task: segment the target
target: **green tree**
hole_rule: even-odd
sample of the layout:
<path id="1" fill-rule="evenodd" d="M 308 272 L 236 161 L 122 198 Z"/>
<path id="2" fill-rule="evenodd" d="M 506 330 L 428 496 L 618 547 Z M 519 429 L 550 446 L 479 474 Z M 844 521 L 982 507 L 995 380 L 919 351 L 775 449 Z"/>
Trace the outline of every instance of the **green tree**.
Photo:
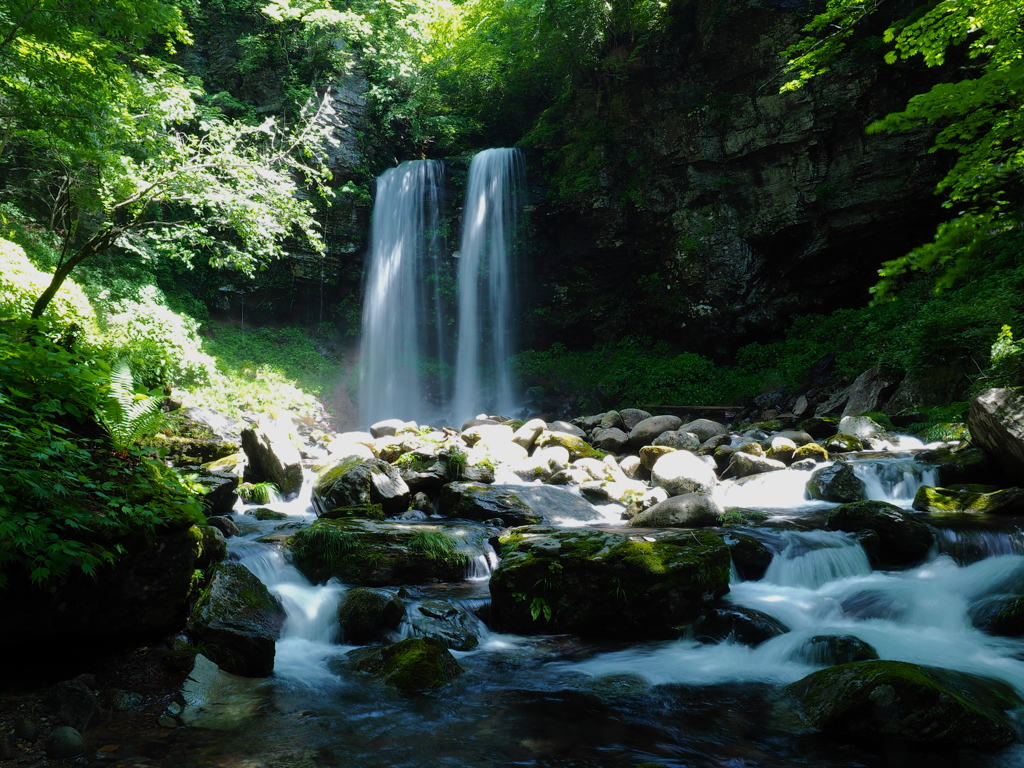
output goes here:
<path id="1" fill-rule="evenodd" d="M 1024 26 L 1018 0 L 942 0 L 921 5 L 916 14 L 889 27 L 883 39 L 893 47 L 885 56 L 886 62 L 920 58 L 929 67 L 943 67 L 952 55 L 964 57 L 966 65 L 948 71 L 957 73 L 956 81 L 941 83 L 911 99 L 905 108 L 869 125 L 868 132 L 902 131 L 924 124 L 935 125 L 937 132 L 931 151 L 951 150 L 957 159 L 937 187 L 954 218 L 938 227 L 934 241 L 921 246 L 902 257 L 882 264 L 880 283 L 873 289 L 876 299 L 889 299 L 899 278 L 910 271 L 936 269 L 936 290 L 947 288 L 968 272 L 982 244 L 995 234 L 1019 228 L 1022 215 L 1022 173 L 1024 169 Z M 809 34 L 786 52 L 793 77 L 782 89 L 795 89 L 827 70 L 867 17 L 885 4 L 883 0 L 828 0 L 826 9 L 804 29 Z"/>
<path id="2" fill-rule="evenodd" d="M 327 173 L 321 162 L 314 116 L 306 114 L 298 129 L 283 132 L 271 118 L 256 126 L 226 120 L 218 111 L 200 108 L 201 89 L 173 66 L 148 53 L 146 46 L 162 38 L 166 51 L 190 39 L 175 5 L 155 0 L 98 4 L 84 0 L 17 0 L 0 11 L 0 108 L 5 124 L 0 160 L 19 160 L 32 169 L 22 191 L 34 193 L 48 207 L 50 227 L 64 239 L 61 256 L 51 282 L 35 303 L 31 316 L 40 317 L 72 269 L 90 257 L 120 244 L 126 254 L 148 249 L 189 258 L 196 249 L 205 252 L 215 264 L 229 264 L 248 272 L 264 262 L 282 255 L 288 237 L 298 235 L 317 251 L 323 250 L 308 196 L 300 192 L 300 184 L 326 191 Z"/>

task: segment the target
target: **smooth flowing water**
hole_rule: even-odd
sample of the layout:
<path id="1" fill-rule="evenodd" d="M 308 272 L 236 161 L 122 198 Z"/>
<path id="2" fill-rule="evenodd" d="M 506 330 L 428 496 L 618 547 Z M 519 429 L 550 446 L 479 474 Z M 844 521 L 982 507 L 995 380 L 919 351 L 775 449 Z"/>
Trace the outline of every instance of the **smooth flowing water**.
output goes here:
<path id="1" fill-rule="evenodd" d="M 359 401 L 361 422 L 366 425 L 387 418 L 430 420 L 448 399 L 439 377 L 428 382 L 420 371 L 422 358 L 441 358 L 443 347 L 443 310 L 439 280 L 443 244 L 440 237 L 439 216 L 444 167 L 438 160 L 407 161 L 378 177 L 367 261 L 362 323 Z"/>
<path id="2" fill-rule="evenodd" d="M 517 149 L 497 148 L 479 152 L 471 162 L 463 219 L 458 282 L 458 341 L 453 411 L 458 420 L 480 413 L 512 413 L 520 404 L 513 385 L 512 372 L 506 361 L 515 352 L 516 290 L 518 259 L 516 248 L 520 213 L 524 202 L 524 167 L 522 155 Z"/>
<path id="3" fill-rule="evenodd" d="M 881 657 L 954 669 L 1001 679 L 1024 694 L 1024 640 L 989 636 L 972 626 L 972 612 L 996 596 L 1024 593 L 1024 539 L 1015 520 L 1002 520 L 998 529 L 940 527 L 932 556 L 918 567 L 902 571 L 873 571 L 856 537 L 840 532 L 778 528 L 748 529 L 775 554 L 764 577 L 753 582 L 734 577 L 726 602 L 768 613 L 791 630 L 752 648 L 733 641 L 707 645 L 685 637 L 671 642 L 606 643 L 565 636 L 516 636 L 495 634 L 479 626 L 480 647 L 455 655 L 466 672 L 443 690 L 424 694 L 400 694 L 346 669 L 343 658 L 352 648 L 337 643 L 336 607 L 345 587 L 334 583 L 313 587 L 262 537 L 280 523 L 260 523 L 242 515 L 245 537 L 231 540 L 231 551 L 283 599 L 288 615 L 273 678 L 253 683 L 260 701 L 234 729 L 216 732 L 193 728 L 179 734 L 174 765 L 335 767 L 436 766 L 587 766 L 617 768 L 651 762 L 674 767 L 772 768 L 930 765 L 999 768 L 1020 765 L 1024 754 L 1021 744 L 998 752 L 845 744 L 806 732 L 793 716 L 780 688 L 826 665 L 815 639 L 827 634 L 856 638 L 872 646 Z M 487 546 L 475 542 L 465 583 L 407 587 L 407 605 L 441 598 L 475 610 L 487 603 L 486 579 L 497 558 Z M 902 500 L 907 476 L 927 477 L 927 468 L 907 466 L 905 457 L 866 471 L 887 479 L 878 486 Z M 825 504 L 809 510 L 804 499 L 788 511 L 781 500 L 761 496 L 762 505 L 778 517 L 813 518 Z M 302 502 L 279 506 L 301 525 L 313 517 Z M 398 635 L 416 633 L 407 621 Z"/>

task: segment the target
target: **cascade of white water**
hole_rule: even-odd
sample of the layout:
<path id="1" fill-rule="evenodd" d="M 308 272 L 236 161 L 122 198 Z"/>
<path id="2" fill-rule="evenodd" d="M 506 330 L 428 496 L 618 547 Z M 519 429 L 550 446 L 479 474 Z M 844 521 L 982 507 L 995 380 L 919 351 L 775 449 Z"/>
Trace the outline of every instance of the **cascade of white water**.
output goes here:
<path id="1" fill-rule="evenodd" d="M 487 149 L 474 157 L 470 167 L 465 209 L 458 283 L 459 311 L 455 390 L 453 409 L 456 419 L 468 418 L 482 411 L 509 413 L 518 405 L 511 374 L 506 362 L 514 350 L 516 260 L 515 243 L 519 214 L 523 204 L 524 165 L 521 153 L 513 148 Z"/>
<path id="2" fill-rule="evenodd" d="M 439 206 L 444 166 L 437 160 L 406 161 L 384 172 L 378 179 L 371 229 L 364 297 L 360 362 L 360 417 L 364 426 L 385 418 L 428 420 L 446 399 L 444 392 L 427 392 L 420 374 L 421 357 L 441 355 L 442 309 L 438 280 L 441 252 Z"/>
<path id="3" fill-rule="evenodd" d="M 903 460 L 887 460 L 853 461 L 852 466 L 855 475 L 865 484 L 865 494 L 868 499 L 888 502 L 899 506 L 910 507 L 918 489 L 924 485 L 938 485 L 938 472 L 936 468 L 919 464 L 910 458 Z"/>

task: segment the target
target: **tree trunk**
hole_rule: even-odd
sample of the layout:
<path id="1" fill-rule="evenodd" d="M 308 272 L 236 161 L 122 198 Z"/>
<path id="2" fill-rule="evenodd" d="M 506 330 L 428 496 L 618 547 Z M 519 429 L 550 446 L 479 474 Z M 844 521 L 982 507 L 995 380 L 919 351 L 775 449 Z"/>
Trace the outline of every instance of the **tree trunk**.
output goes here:
<path id="1" fill-rule="evenodd" d="M 45 311 L 65 280 L 76 266 L 89 257 L 108 249 L 120 236 L 124 230 L 120 228 L 103 230 L 92 237 L 72 256 L 56 269 L 48 286 L 38 298 L 32 308 L 31 319 L 38 319 Z"/>

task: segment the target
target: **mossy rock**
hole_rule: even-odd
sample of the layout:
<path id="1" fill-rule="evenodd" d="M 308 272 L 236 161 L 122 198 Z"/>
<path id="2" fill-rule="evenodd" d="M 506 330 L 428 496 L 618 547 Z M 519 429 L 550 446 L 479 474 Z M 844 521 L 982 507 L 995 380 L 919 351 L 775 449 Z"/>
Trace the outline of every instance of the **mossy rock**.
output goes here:
<path id="1" fill-rule="evenodd" d="M 832 666 L 863 661 L 878 660 L 879 656 L 876 650 L 864 641 L 852 635 L 830 635 L 813 635 L 798 649 L 794 655 L 799 661 L 816 666 Z"/>
<path id="2" fill-rule="evenodd" d="M 401 599 L 389 591 L 364 587 L 354 587 L 347 590 L 339 607 L 338 615 L 343 641 L 352 644 L 365 644 L 371 642 L 387 631 L 397 630 L 405 613 L 405 605 Z"/>
<path id="3" fill-rule="evenodd" d="M 352 518 L 382 521 L 386 518 L 383 508 L 380 504 L 361 504 L 352 506 L 339 507 L 323 512 L 320 517 L 326 519 L 343 519 Z"/>
<path id="4" fill-rule="evenodd" d="M 843 433 L 838 433 L 821 441 L 821 445 L 828 451 L 834 453 L 844 453 L 860 451 L 864 450 L 864 445 L 860 438 L 854 435 Z"/>
<path id="5" fill-rule="evenodd" d="M 807 419 L 800 423 L 799 428 L 810 435 L 817 440 L 836 434 L 840 420 L 838 417 L 827 417 L 812 417 Z"/>
<path id="6" fill-rule="evenodd" d="M 918 489 L 913 504 L 915 510 L 932 513 L 1004 514 L 1017 515 L 1024 513 L 1024 488 L 1011 488 L 998 490 L 991 486 L 977 485 L 966 485 L 958 488 L 946 488 L 923 486 Z"/>
<path id="7" fill-rule="evenodd" d="M 771 550 L 760 541 L 753 536 L 731 531 L 727 531 L 721 537 L 729 548 L 732 560 L 740 577 L 745 580 L 757 580 L 763 577 L 774 556 Z"/>
<path id="8" fill-rule="evenodd" d="M 188 623 L 188 633 L 193 642 L 204 647 L 204 654 L 224 670 L 234 674 L 251 677 L 265 677 L 273 670 L 276 643 L 285 619 L 285 613 L 278 600 L 271 595 L 264 584 L 246 567 L 235 561 L 223 561 L 216 566 L 211 578 L 209 588 L 203 592 L 196 604 Z"/>
<path id="9" fill-rule="evenodd" d="M 999 481 L 999 474 L 993 462 L 980 448 L 968 445 L 962 445 L 955 448 L 944 447 L 918 453 L 917 460 L 935 465 L 939 472 L 939 482 L 944 487 L 953 487 L 963 484 L 989 484 Z"/>
<path id="10" fill-rule="evenodd" d="M 354 670 L 370 673 L 382 679 L 385 684 L 406 691 L 423 691 L 441 688 L 462 674 L 463 669 L 445 646 L 434 638 L 415 638 L 407 639 L 383 648 L 372 648 L 356 653 Z"/>
<path id="11" fill-rule="evenodd" d="M 296 533 L 288 542 L 296 567 L 312 582 L 321 583 L 333 577 L 347 584 L 366 586 L 396 586 L 407 584 L 462 581 L 470 557 L 442 527 L 433 525 L 409 525 L 386 521 L 380 522 L 355 518 L 331 519 L 320 518 L 310 526 Z M 481 530 L 476 533 L 483 540 L 493 529 Z"/>
<path id="12" fill-rule="evenodd" d="M 794 452 L 793 457 L 793 461 L 798 461 L 809 458 L 818 463 L 821 463 L 829 460 L 829 455 L 827 450 L 817 443 L 813 442 L 798 447 Z"/>
<path id="13" fill-rule="evenodd" d="M 582 438 L 568 433 L 547 431 L 540 434 L 534 444 L 541 448 L 555 446 L 560 446 L 569 451 L 571 461 L 582 458 L 591 458 L 602 460 L 607 456 L 607 452 L 595 448 Z"/>
<path id="14" fill-rule="evenodd" d="M 876 742 L 881 738 L 893 738 L 914 742 L 972 747 L 1002 747 L 1015 741 L 1015 732 L 1005 711 L 1024 704 L 1009 685 L 1000 681 L 948 670 L 895 661 L 867 661 L 831 667 L 814 673 L 787 687 L 787 691 L 800 701 L 804 718 L 810 725 L 830 735 Z"/>
<path id="15" fill-rule="evenodd" d="M 492 625 L 499 630 L 520 633 L 570 632 L 581 635 L 626 638 L 663 638 L 679 636 L 679 627 L 690 622 L 728 590 L 730 564 L 729 549 L 718 535 L 703 531 L 666 530 L 653 529 L 640 535 L 590 529 L 558 529 L 537 526 L 508 530 L 499 538 L 503 559 L 490 579 Z"/>
<path id="16" fill-rule="evenodd" d="M 878 535 L 877 548 L 867 548 L 874 566 L 884 568 L 911 566 L 917 564 L 926 557 L 934 542 L 934 537 L 929 526 L 895 505 L 880 501 L 861 501 L 841 505 L 829 511 L 826 520 L 828 529 L 856 533 L 871 531 Z"/>
<path id="17" fill-rule="evenodd" d="M 375 504 L 381 505 L 386 515 L 396 515 L 409 509 L 410 490 L 397 469 L 386 461 L 379 459 L 360 460 L 356 459 L 345 459 L 322 469 L 313 488 L 312 498 L 315 509 L 321 515 L 330 510 L 345 507 L 354 507 Z"/>
<path id="18" fill-rule="evenodd" d="M 246 514 L 250 514 L 258 520 L 263 521 L 277 521 L 286 520 L 290 517 L 287 513 L 281 512 L 265 507 L 260 507 L 246 511 Z"/>
<path id="19" fill-rule="evenodd" d="M 973 611 L 972 620 L 974 626 L 992 635 L 1007 637 L 1024 637 L 1024 596 L 991 598 Z"/>
<path id="20" fill-rule="evenodd" d="M 471 483 L 450 483 L 443 488 L 439 507 L 446 516 L 477 521 L 501 520 L 504 526 L 518 526 L 566 520 L 586 522 L 600 519 L 600 513 L 591 505 L 565 488 L 548 485 L 514 485 Z"/>

